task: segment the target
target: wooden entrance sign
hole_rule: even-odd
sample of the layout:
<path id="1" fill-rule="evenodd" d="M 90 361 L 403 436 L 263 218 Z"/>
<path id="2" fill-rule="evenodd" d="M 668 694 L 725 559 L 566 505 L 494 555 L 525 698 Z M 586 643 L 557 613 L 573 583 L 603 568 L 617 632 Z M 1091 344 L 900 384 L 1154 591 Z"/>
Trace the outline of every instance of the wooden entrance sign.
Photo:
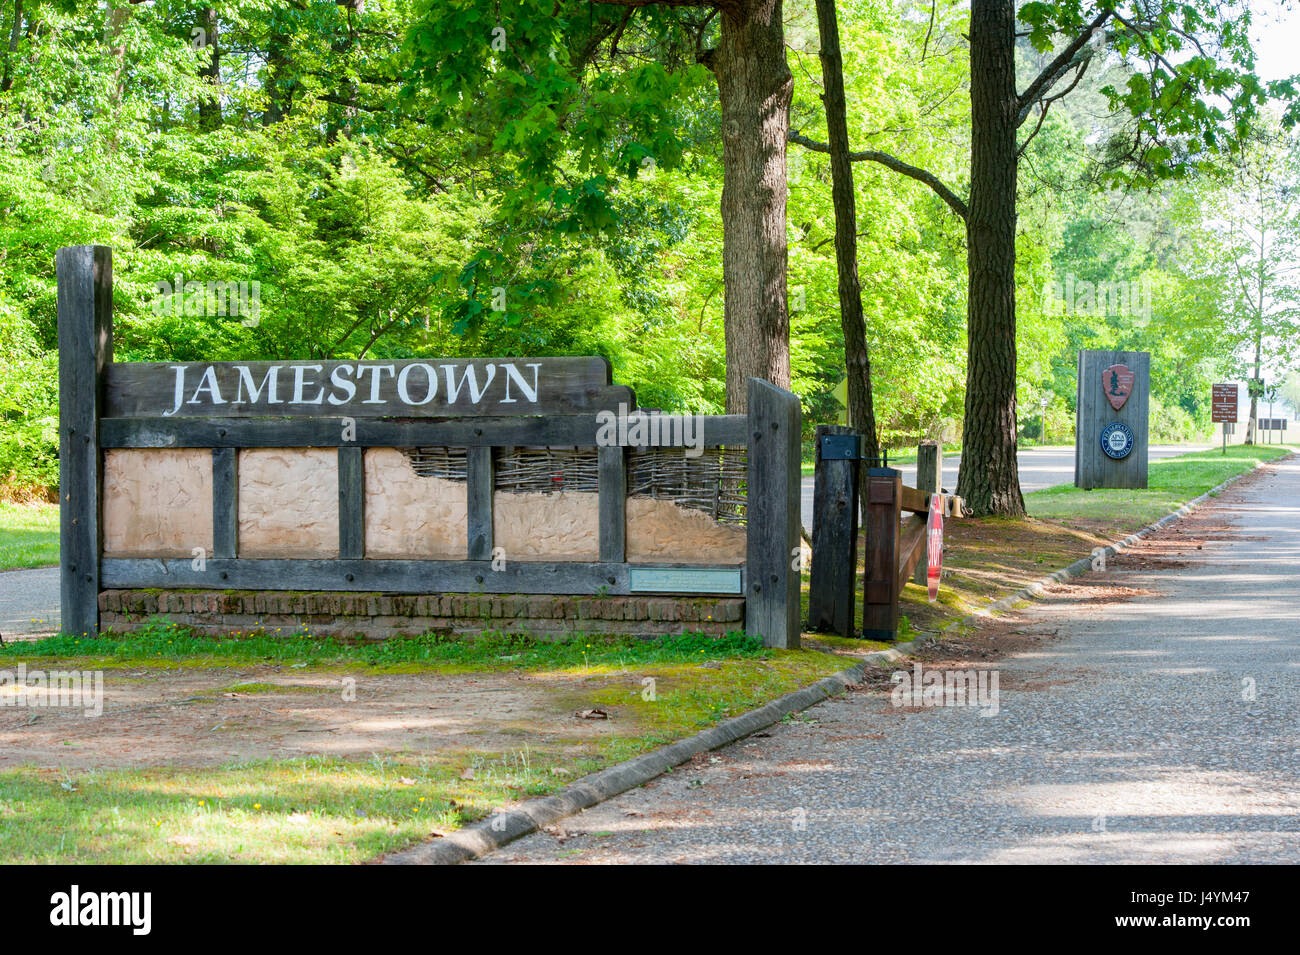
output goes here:
<path id="1" fill-rule="evenodd" d="M 744 564 L 725 563 L 683 548 L 680 560 L 629 563 L 627 540 L 628 461 L 643 423 L 632 389 L 612 383 L 610 363 L 601 357 L 112 363 L 112 252 L 106 247 L 81 246 L 59 250 L 57 258 L 60 379 L 61 601 L 64 631 L 92 635 L 98 631 L 100 592 L 108 589 L 338 591 L 390 594 L 533 594 L 625 596 L 643 593 L 745 595 L 746 630 L 773 647 L 798 648 L 801 627 L 799 601 L 800 402 L 794 394 L 753 378 L 748 383 L 748 414 L 692 417 L 699 452 L 745 449 L 744 476 L 727 476 L 728 490 L 743 484 Z M 105 556 L 101 526 L 104 450 L 199 450 L 211 453 L 212 551 L 201 560 L 167 555 Z M 517 448 L 585 449 L 596 461 L 598 557 L 594 560 L 511 559 L 498 569 L 494 560 L 494 453 Z M 367 449 L 464 449 L 465 560 L 372 556 L 366 553 Z M 322 555 L 276 559 L 240 555 L 240 452 L 258 449 L 337 449 L 338 535 Z"/>

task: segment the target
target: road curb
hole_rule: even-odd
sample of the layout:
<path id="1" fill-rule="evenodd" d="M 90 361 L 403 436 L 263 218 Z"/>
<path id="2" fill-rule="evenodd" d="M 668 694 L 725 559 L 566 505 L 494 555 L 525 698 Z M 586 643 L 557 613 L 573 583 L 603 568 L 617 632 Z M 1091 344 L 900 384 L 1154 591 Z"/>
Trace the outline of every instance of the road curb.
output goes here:
<path id="1" fill-rule="evenodd" d="M 914 646 L 909 643 L 864 655 L 859 663 L 745 713 L 722 722 L 695 735 L 581 778 L 555 795 L 530 800 L 509 811 L 500 812 L 438 840 L 386 855 L 378 863 L 393 865 L 450 865 L 480 857 L 514 840 L 643 784 L 701 753 L 720 748 L 773 725 L 785 717 L 826 700 L 862 680 L 869 665 L 901 660 Z"/>
<path id="2" fill-rule="evenodd" d="M 1045 597 L 1047 587 L 1055 583 L 1065 583 L 1092 571 L 1093 556 L 1080 559 L 1061 569 L 1037 579 L 1011 595 L 1006 596 L 943 627 L 938 633 L 942 634 L 955 627 L 1013 609 L 1015 605 L 1023 601 Z M 1272 461 L 1258 463 L 1253 468 L 1232 477 L 1136 532 L 1103 548 L 1105 559 L 1110 559 L 1155 532 L 1186 516 L 1230 486 L 1256 473 L 1260 468 L 1292 459 L 1297 455 L 1292 453 Z"/>

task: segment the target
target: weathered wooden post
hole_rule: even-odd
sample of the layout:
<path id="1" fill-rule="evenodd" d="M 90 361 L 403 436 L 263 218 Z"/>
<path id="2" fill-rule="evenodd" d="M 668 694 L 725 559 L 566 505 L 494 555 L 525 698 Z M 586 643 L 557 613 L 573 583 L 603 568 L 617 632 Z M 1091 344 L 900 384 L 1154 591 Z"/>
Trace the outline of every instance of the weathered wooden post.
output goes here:
<path id="1" fill-rule="evenodd" d="M 494 484 L 492 448 L 487 446 L 467 447 L 466 462 L 467 536 L 467 559 L 479 561 L 491 561 L 494 546 L 493 525 L 493 488 Z"/>
<path id="2" fill-rule="evenodd" d="M 865 517 L 863 609 L 863 639 L 894 641 L 898 628 L 898 596 L 900 585 L 898 545 L 902 490 L 901 472 L 890 468 L 867 468 L 865 472 Z"/>
<path id="3" fill-rule="evenodd" d="M 761 636 L 766 647 L 797 649 L 800 645 L 800 463 L 801 409 L 798 397 L 757 378 L 750 378 L 747 390 L 749 442 L 746 491 L 747 543 L 746 632 Z"/>
<path id="4" fill-rule="evenodd" d="M 625 447 L 598 447 L 598 518 L 599 522 L 598 543 L 600 561 L 607 562 L 622 562 L 626 560 L 626 539 L 627 455 Z"/>
<path id="5" fill-rule="evenodd" d="M 942 447 L 939 442 L 927 439 L 918 444 L 916 489 L 924 493 L 936 493 L 942 490 Z M 927 538 L 919 561 L 912 577 L 912 581 L 922 586 L 928 586 L 927 570 L 929 553 Z"/>
<path id="6" fill-rule="evenodd" d="M 56 256 L 60 415 L 60 496 L 61 632 L 95 636 L 98 632 L 99 559 L 101 546 L 101 485 L 99 432 L 105 368 L 112 359 L 112 249 L 100 246 L 73 246 L 59 249 Z"/>
<path id="7" fill-rule="evenodd" d="M 238 449 L 231 447 L 212 448 L 213 489 L 213 558 L 224 559 L 235 559 L 238 555 L 239 524 L 238 519 Z M 340 477 L 340 514 L 343 514 L 343 476 L 341 472 Z M 341 542 L 340 556 L 344 556 L 346 548 Z"/>
<path id="8" fill-rule="evenodd" d="M 808 629 L 818 631 L 829 631 L 847 637 L 855 635 L 856 580 L 858 517 L 858 477 L 861 437 L 845 426 L 821 425 L 816 428 L 812 560 L 810 577 Z"/>
<path id="9" fill-rule="evenodd" d="M 364 558 L 365 538 L 365 520 L 364 516 L 365 500 L 364 449 L 358 446 L 340 446 L 337 451 L 339 516 L 339 559 L 358 560 Z"/>

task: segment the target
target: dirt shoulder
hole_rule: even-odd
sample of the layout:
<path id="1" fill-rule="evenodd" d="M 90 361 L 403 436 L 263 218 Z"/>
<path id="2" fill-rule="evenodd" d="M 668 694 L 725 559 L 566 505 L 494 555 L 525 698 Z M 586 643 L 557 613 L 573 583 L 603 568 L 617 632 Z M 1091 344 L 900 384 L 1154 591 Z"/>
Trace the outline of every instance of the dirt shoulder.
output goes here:
<path id="1" fill-rule="evenodd" d="M 536 745 L 581 751 L 586 743 L 633 727 L 612 721 L 575 718 L 565 704 L 581 697 L 589 682 L 580 677 L 543 679 L 523 673 L 456 676 L 442 674 L 374 675 L 361 670 L 333 671 L 254 666 L 210 669 L 195 667 L 98 671 L 103 677 L 103 712 L 97 718 L 71 707 L 17 707 L 0 710 L 0 768 L 33 765 L 67 770 L 168 765 L 194 767 L 219 765 L 225 762 L 324 756 L 354 758 L 385 752 L 439 753 L 471 748 L 504 752 L 527 738 Z"/>

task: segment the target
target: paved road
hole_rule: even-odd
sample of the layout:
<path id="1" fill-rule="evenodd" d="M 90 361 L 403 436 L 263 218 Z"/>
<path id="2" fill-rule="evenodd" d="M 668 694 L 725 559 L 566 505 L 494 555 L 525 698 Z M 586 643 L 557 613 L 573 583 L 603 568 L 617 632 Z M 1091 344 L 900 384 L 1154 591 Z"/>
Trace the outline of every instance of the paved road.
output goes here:
<path id="1" fill-rule="evenodd" d="M 0 571 L 0 632 L 6 639 L 13 635 L 57 632 L 59 622 L 59 568 L 44 568 L 34 570 Z"/>
<path id="2" fill-rule="evenodd" d="M 807 711 L 802 720 L 777 725 L 768 738 L 753 738 L 564 822 L 566 841 L 541 832 L 488 857 L 489 862 L 661 862 L 1300 863 L 1300 568 L 1300 463 L 1293 461 L 1237 490 L 1125 559 L 1123 565 L 1062 588 L 1011 625 L 1041 635 L 1041 643 L 984 666 L 1000 673 L 999 713 L 987 717 L 963 706 L 895 709 L 883 690 L 854 692 Z"/>
<path id="3" fill-rule="evenodd" d="M 1027 492 L 1061 484 L 1071 484 L 1074 479 L 1074 450 L 1072 446 L 1021 449 L 1018 454 L 1019 473 L 1022 491 Z M 1211 448 L 1210 444 L 1191 444 L 1187 445 L 1157 445 L 1149 448 L 1148 460 L 1154 460 Z M 801 514 L 803 527 L 811 533 L 813 518 L 813 478 L 807 477 L 802 480 Z M 945 455 L 944 464 L 943 486 L 955 492 L 961 455 Z M 903 484 L 915 486 L 915 465 L 902 465 Z"/>

